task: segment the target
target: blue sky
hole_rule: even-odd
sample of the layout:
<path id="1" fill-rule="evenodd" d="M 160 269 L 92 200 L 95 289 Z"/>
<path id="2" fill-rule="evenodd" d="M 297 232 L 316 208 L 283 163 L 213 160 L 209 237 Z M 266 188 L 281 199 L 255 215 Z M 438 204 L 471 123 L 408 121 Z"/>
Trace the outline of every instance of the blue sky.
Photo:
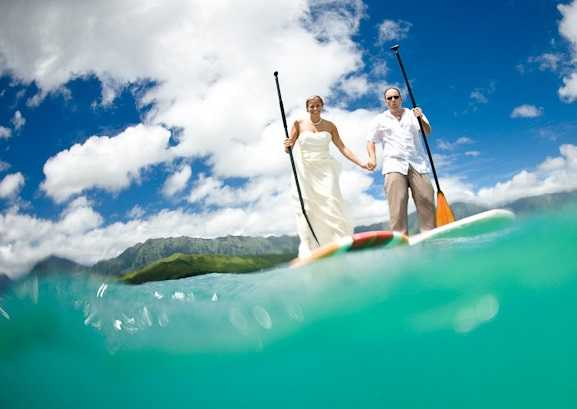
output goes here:
<path id="1" fill-rule="evenodd" d="M 336 123 L 346 144 L 361 157 L 366 157 L 364 133 L 371 119 L 383 108 L 381 92 L 388 85 L 404 85 L 390 46 L 398 43 L 416 98 L 434 127 L 430 142 L 441 184 L 449 202 L 468 201 L 494 206 L 525 196 L 577 189 L 577 1 L 553 0 L 468 2 L 447 1 L 406 3 L 356 0 L 279 1 L 266 5 L 256 0 L 219 2 L 174 0 L 163 2 L 102 0 L 85 6 L 65 1 L 3 2 L 0 6 L 0 272 L 18 276 L 41 258 L 54 253 L 87 264 L 116 255 L 127 247 L 152 237 L 295 234 L 296 230 L 290 187 L 290 165 L 281 148 L 283 133 L 272 72 L 278 69 L 286 110 L 291 121 L 304 115 L 303 102 L 311 93 L 326 96 L 326 117 Z M 343 168 L 341 186 L 356 224 L 371 223 L 388 218 L 380 174 L 358 171 L 340 157 Z"/>

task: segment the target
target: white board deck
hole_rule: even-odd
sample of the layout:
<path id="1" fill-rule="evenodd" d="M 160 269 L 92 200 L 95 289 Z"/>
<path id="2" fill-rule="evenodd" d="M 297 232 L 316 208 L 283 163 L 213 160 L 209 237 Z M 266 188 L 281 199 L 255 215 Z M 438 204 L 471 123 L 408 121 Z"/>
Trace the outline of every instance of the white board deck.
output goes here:
<path id="1" fill-rule="evenodd" d="M 470 229 L 474 227 L 481 231 L 485 228 L 489 231 L 496 229 L 502 224 L 499 222 L 509 222 L 515 218 L 514 212 L 504 209 L 493 209 L 472 216 L 461 219 L 449 224 L 409 237 L 409 245 L 414 245 L 433 238 L 456 237 L 462 234 L 467 235 L 471 234 Z"/>

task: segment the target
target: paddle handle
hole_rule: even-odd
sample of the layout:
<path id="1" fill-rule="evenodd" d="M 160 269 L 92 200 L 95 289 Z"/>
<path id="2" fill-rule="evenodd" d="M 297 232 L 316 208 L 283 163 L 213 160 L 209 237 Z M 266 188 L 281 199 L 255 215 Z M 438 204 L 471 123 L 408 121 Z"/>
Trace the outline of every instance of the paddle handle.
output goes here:
<path id="1" fill-rule="evenodd" d="M 399 50 L 400 46 L 396 45 L 390 48 L 393 51 L 397 58 L 403 77 L 406 84 L 413 108 L 417 107 L 416 101 L 403 63 L 400 54 Z M 423 126 L 421 117 L 417 118 L 421 133 L 426 149 L 431 166 L 435 182 L 437 189 L 437 191 L 442 193 L 439 183 L 431 152 L 429 146 Z"/>

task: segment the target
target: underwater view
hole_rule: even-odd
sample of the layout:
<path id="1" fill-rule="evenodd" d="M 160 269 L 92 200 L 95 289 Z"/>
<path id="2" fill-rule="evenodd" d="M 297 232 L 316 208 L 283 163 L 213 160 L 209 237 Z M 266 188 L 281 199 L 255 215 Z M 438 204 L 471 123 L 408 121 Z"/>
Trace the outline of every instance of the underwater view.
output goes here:
<path id="1" fill-rule="evenodd" d="M 298 269 L 287 266 L 250 274 L 214 274 L 129 286 L 98 275 L 76 274 L 27 277 L 0 294 L 0 408 L 92 408 L 137 406 L 171 408 L 400 408 L 577 408 L 577 244 L 577 207 L 571 206 L 558 211 L 518 218 L 500 230 L 460 238 L 432 240 L 410 247 L 383 248 L 335 256 Z"/>

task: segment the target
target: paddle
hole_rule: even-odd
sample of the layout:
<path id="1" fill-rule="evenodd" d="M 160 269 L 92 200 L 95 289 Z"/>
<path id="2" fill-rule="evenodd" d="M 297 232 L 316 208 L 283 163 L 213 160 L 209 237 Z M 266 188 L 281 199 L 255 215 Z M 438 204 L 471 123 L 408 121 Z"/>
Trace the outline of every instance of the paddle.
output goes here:
<path id="1" fill-rule="evenodd" d="M 417 118 L 423 140 L 425 144 L 427 152 L 432 169 L 437 189 L 436 227 L 439 227 L 454 222 L 455 218 L 453 213 L 440 187 L 431 153 L 423 127 L 421 118 Z M 395 53 L 405 82 L 412 102 L 413 108 L 417 108 L 417 105 L 399 52 L 400 45 L 396 45 L 390 48 Z"/>
<path id="2" fill-rule="evenodd" d="M 302 212 L 310 230 L 318 246 L 320 247 L 320 244 L 318 240 L 311 224 L 306 213 L 303 199 L 299 183 L 295 165 L 294 158 L 292 152 L 292 148 L 290 148 L 288 152 L 290 157 L 293 173 L 300 202 Z M 285 133 L 286 138 L 290 138 L 289 137 L 286 118 L 280 88 L 278 77 L 278 71 L 274 71 L 274 75 L 277 89 L 282 120 L 283 122 Z"/>

